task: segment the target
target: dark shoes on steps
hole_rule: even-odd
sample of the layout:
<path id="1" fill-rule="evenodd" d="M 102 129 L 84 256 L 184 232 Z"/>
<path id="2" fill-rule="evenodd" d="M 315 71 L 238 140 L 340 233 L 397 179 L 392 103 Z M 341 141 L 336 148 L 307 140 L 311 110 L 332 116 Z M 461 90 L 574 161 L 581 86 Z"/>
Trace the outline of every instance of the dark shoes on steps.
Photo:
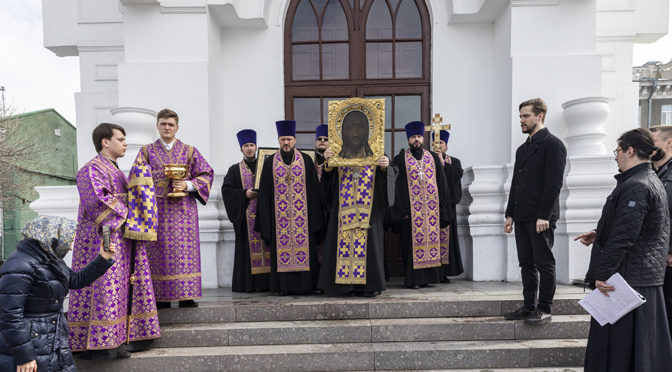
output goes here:
<path id="1" fill-rule="evenodd" d="M 531 325 L 542 325 L 550 322 L 552 318 L 551 314 L 544 312 L 540 310 L 530 310 L 525 307 L 521 307 L 515 311 L 504 315 L 505 319 L 510 320 L 524 320 L 525 323 Z"/>
<path id="2" fill-rule="evenodd" d="M 179 301 L 179 305 L 177 305 L 181 308 L 194 308 L 199 306 L 199 304 L 193 300 L 182 300 L 184 301 Z M 171 303 L 169 302 L 157 302 L 156 304 L 158 309 L 171 308 Z"/>

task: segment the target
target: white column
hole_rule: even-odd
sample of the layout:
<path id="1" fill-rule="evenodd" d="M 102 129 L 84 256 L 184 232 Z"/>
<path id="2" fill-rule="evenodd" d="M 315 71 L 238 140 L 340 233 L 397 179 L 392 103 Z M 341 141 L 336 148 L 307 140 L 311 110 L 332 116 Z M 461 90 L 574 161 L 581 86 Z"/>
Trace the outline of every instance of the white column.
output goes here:
<path id="1" fill-rule="evenodd" d="M 574 241 L 573 238 L 596 227 L 606 197 L 614 187 L 615 181 L 613 176 L 618 172 L 613 158 L 608 152 L 604 142 L 606 135 L 603 124 L 609 115 L 609 100 L 605 97 L 586 97 L 568 101 L 563 104 L 563 118 L 568 130 L 566 138 L 568 153 L 567 174 L 565 184 L 567 197 L 561 206 L 561 219 L 558 224 L 554 253 L 556 260 L 556 276 L 559 283 L 567 284 L 576 279 L 583 279 L 589 262 L 591 248 Z"/>
<path id="2" fill-rule="evenodd" d="M 157 113 L 150 109 L 134 107 L 117 107 L 111 109 L 112 119 L 113 123 L 123 126 L 126 132 L 127 147 L 126 156 L 118 160 L 118 164 L 120 168 L 124 173 L 128 173 L 141 147 L 155 141 L 156 131 L 155 125 Z"/>
<path id="3" fill-rule="evenodd" d="M 467 187 L 468 193 L 467 197 L 472 199 L 469 209 L 468 221 L 471 241 L 465 241 L 465 262 L 467 277 L 475 281 L 500 280 L 507 279 L 507 249 L 506 240 L 503 228 L 506 198 L 505 183 L 509 179 L 507 165 L 494 165 L 492 166 L 475 166 L 464 173 L 470 177 L 473 173 L 473 180 Z"/>

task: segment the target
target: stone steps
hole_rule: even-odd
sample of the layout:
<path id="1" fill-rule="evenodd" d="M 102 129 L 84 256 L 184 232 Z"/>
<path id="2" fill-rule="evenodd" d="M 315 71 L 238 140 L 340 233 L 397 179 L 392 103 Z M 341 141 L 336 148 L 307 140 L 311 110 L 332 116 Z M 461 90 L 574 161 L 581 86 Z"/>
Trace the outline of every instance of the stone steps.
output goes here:
<path id="1" fill-rule="evenodd" d="M 237 370 L 274 371 L 343 370 L 392 370 L 425 369 L 534 368 L 564 366 L 578 366 L 582 364 L 586 345 L 586 339 L 561 339 L 557 340 L 520 340 L 408 342 L 313 344 L 234 346 L 189 347 L 185 348 L 156 348 L 149 351 L 135 354 L 129 359 L 104 362 L 77 361 L 78 370 L 99 372 L 116 371 L 143 371 L 150 370 L 173 371 L 189 370 L 208 371 Z"/>
<path id="2" fill-rule="evenodd" d="M 311 298 L 287 298 L 269 297 L 251 300 L 243 300 L 212 302 L 202 302 L 198 308 L 185 309 L 181 308 L 163 309 L 159 310 L 161 325 L 176 324 L 253 322 L 276 321 L 341 320 L 364 319 L 434 318 L 439 317 L 486 317 L 501 316 L 522 306 L 522 300 L 514 300 L 509 296 L 466 296 L 453 298 L 437 297 L 411 297 L 403 298 L 397 297 L 374 299 L 361 299 L 317 297 Z M 554 299 L 553 315 L 586 314 L 577 302 L 584 295 L 572 294 L 559 296 Z"/>
<path id="3" fill-rule="evenodd" d="M 555 339 L 569 338 L 574 339 L 587 337 L 590 319 L 588 315 L 554 315 L 551 323 L 540 327 L 530 326 L 521 321 L 508 321 L 500 317 L 417 318 L 395 319 L 370 319 L 313 321 L 284 321 L 262 322 L 177 324 L 162 326 L 162 337 L 156 341 L 155 347 L 167 348 L 188 347 L 260 345 L 307 344 L 362 343 L 438 341 L 510 340 Z"/>
<path id="4" fill-rule="evenodd" d="M 130 372 L 152 370 L 169 371 L 196 370 L 202 371 L 241 370 L 247 371 L 358 370 L 397 370 L 420 369 L 501 372 L 566 372 L 581 371 L 589 326 L 589 317 L 577 302 L 586 294 L 574 287 L 560 286 L 554 300 L 553 322 L 542 326 L 529 326 L 520 321 L 506 321 L 502 315 L 522 306 L 520 285 L 499 282 L 483 283 L 458 281 L 417 291 L 393 286 L 378 298 L 314 296 L 282 297 L 265 294 L 234 294 L 224 289 L 211 290 L 208 296 L 202 299 L 198 308 L 183 309 L 175 308 L 158 310 L 163 334 L 151 350 L 134 354 L 130 359 L 104 362 L 76 360 L 77 370 L 98 372 L 113 371 Z"/>

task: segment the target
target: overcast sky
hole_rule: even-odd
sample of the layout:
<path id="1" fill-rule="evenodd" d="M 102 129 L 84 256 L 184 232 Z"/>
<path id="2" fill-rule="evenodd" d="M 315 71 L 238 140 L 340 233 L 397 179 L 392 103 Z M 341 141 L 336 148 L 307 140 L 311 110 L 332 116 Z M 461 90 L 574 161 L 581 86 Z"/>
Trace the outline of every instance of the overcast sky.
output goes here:
<path id="1" fill-rule="evenodd" d="M 79 91 L 80 83 L 78 57 L 57 57 L 50 51 L 43 47 L 43 32 L 40 0 L 0 0 L 0 85 L 5 87 L 5 102 L 15 108 L 18 113 L 53 108 L 72 123 L 76 125 L 75 102 L 74 94 Z M 668 35 L 651 44 L 637 44 L 634 48 L 633 65 L 641 65 L 648 61 L 656 60 L 667 63 L 672 57 L 672 36 Z M 672 16 L 670 28 L 672 31 Z"/>

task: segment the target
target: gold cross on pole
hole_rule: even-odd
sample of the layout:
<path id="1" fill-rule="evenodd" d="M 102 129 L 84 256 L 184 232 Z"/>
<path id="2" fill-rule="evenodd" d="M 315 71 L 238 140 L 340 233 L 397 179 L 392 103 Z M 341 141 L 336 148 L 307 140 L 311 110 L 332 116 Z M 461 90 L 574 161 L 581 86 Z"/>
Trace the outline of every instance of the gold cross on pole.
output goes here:
<path id="1" fill-rule="evenodd" d="M 425 132 L 434 132 L 434 140 L 432 144 L 433 149 L 435 153 L 440 153 L 440 130 L 451 130 L 451 124 L 440 124 L 444 120 L 439 113 L 436 113 L 432 119 L 432 124 L 425 127 Z"/>

